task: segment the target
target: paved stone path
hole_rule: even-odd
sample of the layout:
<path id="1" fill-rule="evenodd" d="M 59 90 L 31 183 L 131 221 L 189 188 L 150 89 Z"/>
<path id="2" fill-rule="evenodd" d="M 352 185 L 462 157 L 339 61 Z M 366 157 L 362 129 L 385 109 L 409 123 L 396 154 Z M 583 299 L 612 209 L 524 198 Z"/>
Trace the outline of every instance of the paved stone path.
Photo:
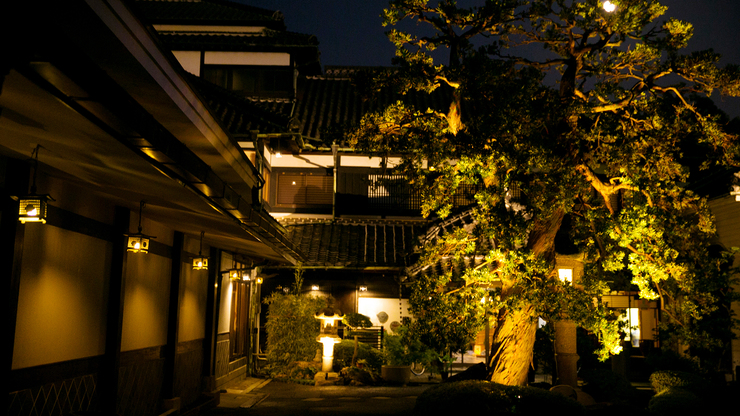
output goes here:
<path id="1" fill-rule="evenodd" d="M 248 378 L 239 385 L 227 387 L 227 393 L 221 393 L 221 406 L 210 411 L 206 415 L 262 415 L 266 416 L 297 415 L 409 415 L 415 405 L 416 397 L 432 384 L 423 384 L 399 387 L 310 386 Z"/>

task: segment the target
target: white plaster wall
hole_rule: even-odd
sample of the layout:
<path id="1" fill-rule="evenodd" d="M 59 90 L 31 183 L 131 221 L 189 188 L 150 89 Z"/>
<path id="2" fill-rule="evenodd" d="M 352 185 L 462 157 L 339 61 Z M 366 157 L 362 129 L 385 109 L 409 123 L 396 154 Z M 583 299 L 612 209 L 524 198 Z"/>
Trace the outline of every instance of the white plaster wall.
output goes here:
<path id="1" fill-rule="evenodd" d="M 121 351 L 127 351 L 157 346 L 165 345 L 167 340 L 167 327 L 170 281 L 171 260 L 154 254 L 128 253 L 127 257 Z M 150 232 L 148 227 L 144 226 L 144 233 Z"/>
<path id="2" fill-rule="evenodd" d="M 400 303 L 398 298 L 380 298 L 358 297 L 358 313 L 368 316 L 371 320 L 374 326 L 383 326 L 386 331 L 390 332 L 390 324 L 395 321 L 401 322 L 401 317 L 412 317 L 408 310 L 409 304 L 407 299 L 402 299 Z M 376 315 L 382 311 L 388 313 L 388 320 L 382 325 Z"/>
<path id="3" fill-rule="evenodd" d="M 183 68 L 187 71 L 197 76 L 200 76 L 200 71 L 201 51 L 172 51 L 173 54 Z"/>
<path id="4" fill-rule="evenodd" d="M 208 275 L 208 270 L 192 270 L 192 263 L 186 260 L 182 265 L 180 289 L 180 303 L 178 337 L 178 342 L 182 342 L 205 338 L 205 319 L 207 292 L 206 294 Z"/>
<path id="5" fill-rule="evenodd" d="M 16 369 L 100 355 L 104 353 L 106 319 L 103 313 L 107 306 L 107 282 L 112 244 L 106 241 L 43 224 L 26 224 L 25 229 L 25 238 L 22 264 L 16 332 L 12 368 Z"/>
<path id="6" fill-rule="evenodd" d="M 217 65 L 246 65 L 269 66 L 290 66 L 290 56 L 288 53 L 266 52 L 233 52 L 211 51 L 205 51 L 204 64 Z"/>

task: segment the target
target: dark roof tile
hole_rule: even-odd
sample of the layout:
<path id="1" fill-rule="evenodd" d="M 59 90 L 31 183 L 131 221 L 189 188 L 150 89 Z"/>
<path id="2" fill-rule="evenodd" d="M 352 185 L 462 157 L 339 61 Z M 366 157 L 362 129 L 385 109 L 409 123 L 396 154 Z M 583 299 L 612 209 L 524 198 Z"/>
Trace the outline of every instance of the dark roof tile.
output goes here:
<path id="1" fill-rule="evenodd" d="M 169 0 L 165 1 L 159 0 L 138 0 L 134 2 L 134 7 L 138 14 L 148 22 L 154 24 L 233 24 L 243 26 L 258 25 L 280 30 L 285 30 L 284 15 L 280 12 L 241 4 L 224 0 Z"/>
<path id="2" fill-rule="evenodd" d="M 425 222 L 421 221 L 356 220 L 338 219 L 333 221 L 301 219 L 285 223 L 288 238 L 306 257 L 305 267 L 316 267 L 385 268 L 401 270 L 405 268 L 407 251 L 413 248 L 419 233 L 425 229 Z"/>
<path id="3" fill-rule="evenodd" d="M 450 95 L 449 91 L 441 88 L 430 94 L 411 92 L 405 95 L 386 89 L 372 99 L 367 99 L 360 94 L 355 86 L 354 77 L 361 71 L 373 71 L 379 68 L 329 67 L 323 76 L 307 77 L 302 83 L 296 108 L 295 117 L 302 123 L 301 134 L 315 144 L 321 143 L 322 137 L 330 128 L 338 128 L 350 126 L 359 123 L 362 115 L 369 111 L 378 110 L 399 100 L 411 102 L 422 108 L 426 107 L 445 112 L 449 105 Z"/>

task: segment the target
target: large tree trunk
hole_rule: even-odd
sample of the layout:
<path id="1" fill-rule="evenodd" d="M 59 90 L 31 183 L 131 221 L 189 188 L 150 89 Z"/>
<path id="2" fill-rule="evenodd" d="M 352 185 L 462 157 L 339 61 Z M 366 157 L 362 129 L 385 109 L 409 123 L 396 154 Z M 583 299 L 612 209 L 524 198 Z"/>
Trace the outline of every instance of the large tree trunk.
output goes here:
<path id="1" fill-rule="evenodd" d="M 508 385 L 526 385 L 528 380 L 528 373 L 531 364 L 537 324 L 536 317 L 533 316 L 533 308 L 528 307 L 518 311 L 503 311 L 499 313 L 498 323 L 494 335 L 490 368 L 492 372 L 491 381 Z"/>
<path id="2" fill-rule="evenodd" d="M 533 306 L 525 306 L 518 310 L 499 310 L 498 321 L 494 333 L 489 370 L 492 374 L 491 381 L 508 385 L 526 385 L 528 380 L 528 373 L 532 363 L 533 350 L 537 326 L 537 318 Z M 531 252 L 553 264 L 555 259 L 554 238 L 562 222 L 564 214 L 561 210 L 556 210 L 550 217 L 537 221 L 529 237 L 527 247 Z M 502 296 L 517 296 L 518 289 L 505 281 L 502 290 Z M 542 276 L 544 280 L 551 276 Z"/>

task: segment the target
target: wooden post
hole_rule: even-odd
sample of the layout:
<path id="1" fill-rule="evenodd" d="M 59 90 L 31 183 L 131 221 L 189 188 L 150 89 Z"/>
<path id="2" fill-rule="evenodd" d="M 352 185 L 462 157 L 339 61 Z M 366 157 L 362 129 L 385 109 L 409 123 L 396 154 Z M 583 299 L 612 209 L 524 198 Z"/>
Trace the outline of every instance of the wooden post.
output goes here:
<path id="1" fill-rule="evenodd" d="M 127 255 L 127 244 L 124 234 L 129 231 L 130 212 L 128 208 L 117 206 L 115 209 L 112 241 L 111 268 L 108 301 L 107 321 L 105 339 L 105 350 L 99 376 L 98 385 L 100 390 L 99 407 L 100 413 L 111 414 L 117 414 L 118 385 L 120 364 L 120 351 L 121 347 L 124 304 L 125 282 Z"/>

